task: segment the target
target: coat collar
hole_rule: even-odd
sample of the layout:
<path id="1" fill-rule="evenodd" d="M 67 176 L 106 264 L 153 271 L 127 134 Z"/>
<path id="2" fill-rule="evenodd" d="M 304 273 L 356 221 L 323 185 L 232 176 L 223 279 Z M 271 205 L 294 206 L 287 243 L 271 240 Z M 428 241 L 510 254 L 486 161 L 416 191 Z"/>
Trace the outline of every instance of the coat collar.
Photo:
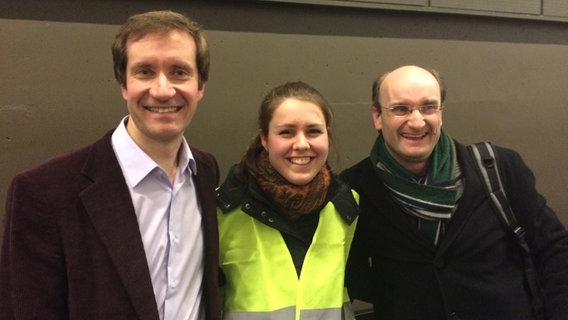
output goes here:
<path id="1" fill-rule="evenodd" d="M 476 193 L 481 191 L 484 196 L 483 187 L 479 178 L 475 172 L 474 169 L 475 164 L 469 154 L 464 145 L 456 142 L 456 150 L 458 159 L 464 178 L 464 192 L 459 201 L 458 206 L 446 228 L 446 233 L 439 245 L 438 254 L 436 255 L 441 256 L 450 247 L 462 229 L 462 228 L 467 221 L 472 218 L 474 210 L 472 208 L 479 206 L 474 202 L 481 198 L 474 195 Z"/>
<path id="2" fill-rule="evenodd" d="M 233 165 L 224 183 L 217 189 L 217 204 L 221 211 L 225 214 L 240 206 L 244 205 L 245 200 L 249 198 L 256 200 L 255 202 L 260 202 L 260 208 L 274 207 L 272 203 L 266 199 L 255 183 L 249 181 L 246 187 L 240 185 L 236 177 L 235 172 L 239 168 Z M 332 183 L 328 192 L 328 198 L 326 202 L 331 201 L 334 205 L 345 222 L 350 226 L 359 215 L 359 209 L 358 204 L 353 195 L 350 189 L 333 175 L 332 178 Z M 254 216 L 249 209 L 243 207 L 243 211 Z"/>
<path id="3" fill-rule="evenodd" d="M 446 230 L 437 247 L 412 224 L 392 198 L 390 192 L 381 181 L 377 174 L 373 171 L 372 163 L 368 157 L 350 169 L 346 170 L 347 178 L 353 183 L 352 187 L 363 197 L 372 204 L 372 208 L 376 208 L 391 221 L 393 226 L 401 232 L 402 236 L 407 237 L 422 247 L 428 250 L 439 259 L 445 254 L 455 240 L 463 226 L 472 216 L 475 197 L 470 196 L 477 190 L 482 190 L 479 179 L 471 168 L 474 165 L 467 152 L 464 145 L 456 142 L 456 150 L 458 159 L 464 175 L 464 193 L 460 198 L 457 208 L 447 225 Z M 374 215 L 373 211 L 364 213 L 367 215 Z"/>
<path id="4" fill-rule="evenodd" d="M 378 174 L 374 171 L 372 162 L 368 157 L 353 168 L 358 169 L 354 178 L 349 178 L 350 182 L 353 183 L 353 187 L 363 197 L 372 204 L 369 206 L 362 203 L 364 210 L 371 210 L 363 214 L 368 215 L 378 214 L 373 210 L 379 210 L 386 218 L 392 222 L 393 227 L 397 228 L 404 238 L 406 237 L 433 253 L 436 251 L 436 248 L 428 237 L 421 233 L 399 206 L 392 197 L 391 193 L 382 182 Z"/>
<path id="5" fill-rule="evenodd" d="M 148 319 L 148 315 L 154 315 L 150 318 L 159 319 L 151 280 L 135 212 L 128 189 L 121 170 L 111 145 L 111 131 L 92 146 L 82 171 L 88 185 L 80 194 L 84 206 L 102 242 L 107 249 L 110 257 L 139 317 Z"/>

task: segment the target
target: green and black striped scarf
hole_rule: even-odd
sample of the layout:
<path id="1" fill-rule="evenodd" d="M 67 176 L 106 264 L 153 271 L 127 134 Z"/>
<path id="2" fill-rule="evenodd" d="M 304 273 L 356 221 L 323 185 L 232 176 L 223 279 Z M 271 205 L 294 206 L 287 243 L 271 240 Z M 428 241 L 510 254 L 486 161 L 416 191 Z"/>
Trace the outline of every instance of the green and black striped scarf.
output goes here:
<path id="1" fill-rule="evenodd" d="M 454 143 L 449 136 L 442 130 L 440 138 L 432 153 L 430 165 L 427 174 L 423 176 L 418 176 L 404 168 L 390 155 L 382 135 L 378 136 L 371 151 L 370 157 L 376 172 L 381 178 L 386 187 L 391 190 L 394 198 L 402 207 L 405 211 L 418 217 L 418 228 L 432 238 L 434 245 L 438 243 L 442 225 L 442 221 L 450 219 L 461 193 L 459 181 L 460 175 L 459 165 L 457 164 Z"/>

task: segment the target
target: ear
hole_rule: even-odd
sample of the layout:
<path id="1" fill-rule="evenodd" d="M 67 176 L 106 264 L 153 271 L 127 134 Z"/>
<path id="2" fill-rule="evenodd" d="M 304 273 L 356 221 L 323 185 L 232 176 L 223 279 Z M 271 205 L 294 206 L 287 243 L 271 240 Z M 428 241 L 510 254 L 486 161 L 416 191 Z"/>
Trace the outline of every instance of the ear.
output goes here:
<path id="1" fill-rule="evenodd" d="M 121 93 L 122 96 L 124 100 L 128 100 L 127 99 L 128 94 L 127 89 L 125 85 L 120 85 Z"/>
<path id="2" fill-rule="evenodd" d="M 376 107 L 372 107 L 371 109 L 373 122 L 374 124 L 375 129 L 379 132 L 382 130 L 382 114 Z"/>
<path id="3" fill-rule="evenodd" d="M 205 87 L 205 83 L 204 83 L 200 86 L 202 87 L 198 87 L 198 101 L 202 99 L 204 95 Z"/>
<path id="4" fill-rule="evenodd" d="M 261 129 L 260 128 L 258 133 L 261 141 L 261 143 L 265 150 L 268 150 L 267 145 L 267 137 Z"/>

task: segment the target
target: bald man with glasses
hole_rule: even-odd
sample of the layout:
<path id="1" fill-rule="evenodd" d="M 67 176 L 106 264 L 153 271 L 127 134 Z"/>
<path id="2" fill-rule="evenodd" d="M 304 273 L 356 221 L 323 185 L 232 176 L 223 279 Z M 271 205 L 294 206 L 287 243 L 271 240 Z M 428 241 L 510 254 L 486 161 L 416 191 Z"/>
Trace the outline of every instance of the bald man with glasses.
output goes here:
<path id="1" fill-rule="evenodd" d="M 501 222 L 485 192 L 483 183 L 476 171 L 476 163 L 465 145 L 458 142 L 441 128 L 446 91 L 441 76 L 437 71 L 415 66 L 402 66 L 379 77 L 372 85 L 372 119 L 378 134 L 369 156 L 341 173 L 341 178 L 360 194 L 361 212 L 347 267 L 346 281 L 351 297 L 373 303 L 375 319 L 405 319 L 435 320 L 446 319 L 568 319 L 568 233 L 553 211 L 535 188 L 535 177 L 516 151 L 496 146 L 496 160 L 510 205 L 519 223 L 526 231 L 526 239 L 531 251 L 540 292 L 534 293 L 527 288 L 521 251 L 516 241 Z M 535 308 L 535 301 L 544 302 L 543 308 Z"/>

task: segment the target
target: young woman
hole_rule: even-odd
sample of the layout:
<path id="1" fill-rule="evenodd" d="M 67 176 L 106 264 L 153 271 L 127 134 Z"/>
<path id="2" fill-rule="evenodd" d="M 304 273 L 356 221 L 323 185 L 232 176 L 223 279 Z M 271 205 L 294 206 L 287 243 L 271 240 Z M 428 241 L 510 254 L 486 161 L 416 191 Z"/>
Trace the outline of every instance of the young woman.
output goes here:
<path id="1" fill-rule="evenodd" d="M 240 162 L 232 168 L 226 180 L 218 190 L 217 200 L 220 237 L 220 263 L 224 278 L 224 319 L 354 319 L 344 282 L 345 266 L 358 216 L 358 196 L 337 179 L 327 164 L 333 119 L 333 113 L 328 103 L 318 91 L 303 82 L 290 82 L 272 89 L 265 97 L 260 107 L 258 121 L 259 131 Z"/>

